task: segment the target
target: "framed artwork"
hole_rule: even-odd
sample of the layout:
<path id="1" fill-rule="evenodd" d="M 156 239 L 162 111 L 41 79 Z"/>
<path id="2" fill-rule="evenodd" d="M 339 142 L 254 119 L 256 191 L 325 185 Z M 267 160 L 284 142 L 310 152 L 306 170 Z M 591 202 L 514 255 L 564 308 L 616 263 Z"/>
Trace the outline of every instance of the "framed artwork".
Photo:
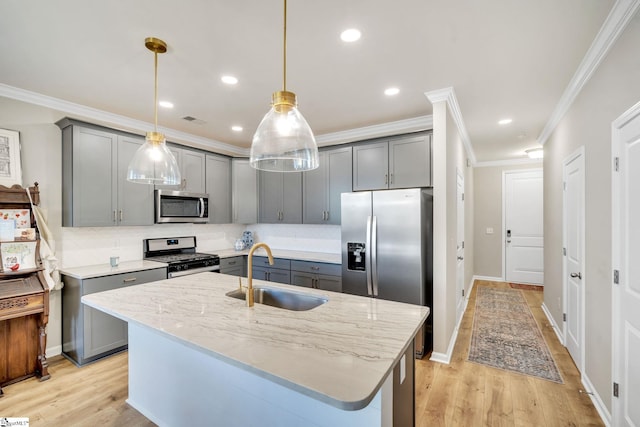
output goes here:
<path id="1" fill-rule="evenodd" d="M 20 151 L 19 132 L 4 129 L 0 129 L 0 184 L 9 187 L 15 184 L 22 185 L 22 177 Z"/>

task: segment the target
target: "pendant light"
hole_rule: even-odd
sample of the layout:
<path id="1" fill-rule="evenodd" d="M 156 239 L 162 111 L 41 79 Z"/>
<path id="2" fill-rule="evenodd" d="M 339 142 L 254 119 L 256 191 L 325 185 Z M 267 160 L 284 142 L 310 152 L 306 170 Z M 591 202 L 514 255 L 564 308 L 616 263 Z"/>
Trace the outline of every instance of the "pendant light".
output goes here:
<path id="1" fill-rule="evenodd" d="M 158 101 L 158 53 L 164 53 L 168 50 L 165 42 L 157 38 L 149 37 L 145 39 L 145 47 L 154 53 L 155 84 L 154 89 L 154 132 L 146 132 L 146 141 L 136 152 L 128 165 L 127 180 L 135 183 L 150 184 L 178 185 L 181 181 L 180 171 L 178 167 L 176 159 L 167 147 L 164 134 L 157 131 Z"/>
<path id="2" fill-rule="evenodd" d="M 286 90 L 286 44 L 287 0 L 284 0 L 283 89 L 272 94 L 272 107 L 262 120 L 254 135 L 250 152 L 250 163 L 253 168 L 267 171 L 288 172 L 306 171 L 316 169 L 319 165 L 317 145 L 312 131 L 297 107 L 296 94 Z"/>

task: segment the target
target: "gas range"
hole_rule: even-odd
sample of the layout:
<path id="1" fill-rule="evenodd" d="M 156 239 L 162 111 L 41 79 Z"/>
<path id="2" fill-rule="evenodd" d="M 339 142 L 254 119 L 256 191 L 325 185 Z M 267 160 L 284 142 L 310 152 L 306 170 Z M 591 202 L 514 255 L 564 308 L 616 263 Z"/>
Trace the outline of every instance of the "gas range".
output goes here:
<path id="1" fill-rule="evenodd" d="M 168 278 L 177 277 L 207 271 L 219 271 L 220 267 L 220 258 L 216 255 L 200 253 L 196 252 L 196 236 L 189 236 L 185 237 L 143 239 L 143 251 L 144 259 L 152 261 L 167 263 Z"/>

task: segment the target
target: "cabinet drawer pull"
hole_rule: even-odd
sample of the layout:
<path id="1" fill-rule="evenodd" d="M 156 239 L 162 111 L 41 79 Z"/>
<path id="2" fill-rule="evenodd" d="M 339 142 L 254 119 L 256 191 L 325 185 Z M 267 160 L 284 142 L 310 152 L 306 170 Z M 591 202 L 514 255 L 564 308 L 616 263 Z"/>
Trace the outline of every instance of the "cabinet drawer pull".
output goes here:
<path id="1" fill-rule="evenodd" d="M 311 270 L 312 270 L 316 271 L 320 269 L 320 267 L 315 266 L 311 266 Z"/>
<path id="2" fill-rule="evenodd" d="M 137 281 L 137 278 L 136 277 L 132 277 L 134 278 L 123 279 L 123 283 L 129 283 Z"/>
<path id="3" fill-rule="evenodd" d="M 229 260 L 228 265 L 235 265 L 236 263 L 236 261 L 230 261 Z"/>

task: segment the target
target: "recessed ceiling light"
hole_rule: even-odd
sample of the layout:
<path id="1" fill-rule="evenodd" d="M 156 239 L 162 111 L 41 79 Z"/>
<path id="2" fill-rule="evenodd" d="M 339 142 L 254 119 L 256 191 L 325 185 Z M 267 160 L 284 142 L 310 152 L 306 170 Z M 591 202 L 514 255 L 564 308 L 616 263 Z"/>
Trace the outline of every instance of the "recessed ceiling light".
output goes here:
<path id="1" fill-rule="evenodd" d="M 351 28 L 353 29 L 348 29 L 343 31 L 340 36 L 341 40 L 345 42 L 354 42 L 360 39 L 361 35 L 361 31 Z"/>
<path id="2" fill-rule="evenodd" d="M 234 85 L 238 83 L 238 79 L 236 77 L 228 75 L 226 75 L 221 77 L 221 81 L 226 84 L 230 85 Z"/>
<path id="3" fill-rule="evenodd" d="M 498 124 L 501 125 L 506 125 L 512 123 L 512 119 L 508 118 L 506 118 L 498 121 Z"/>
<path id="4" fill-rule="evenodd" d="M 544 154 L 544 152 L 542 148 L 533 148 L 535 149 L 531 149 L 525 150 L 525 152 L 529 158 L 534 159 L 539 159 L 543 158 Z"/>
<path id="5" fill-rule="evenodd" d="M 174 106 L 174 104 L 168 101 L 159 101 L 158 105 L 164 108 L 173 108 Z"/>
<path id="6" fill-rule="evenodd" d="M 387 88 L 384 92 L 385 95 L 390 96 L 397 95 L 399 92 L 399 88 L 393 87 L 389 88 Z"/>
<path id="7" fill-rule="evenodd" d="M 242 126 L 235 125 L 231 127 L 232 130 L 236 132 L 240 132 L 244 129 L 243 128 Z"/>

